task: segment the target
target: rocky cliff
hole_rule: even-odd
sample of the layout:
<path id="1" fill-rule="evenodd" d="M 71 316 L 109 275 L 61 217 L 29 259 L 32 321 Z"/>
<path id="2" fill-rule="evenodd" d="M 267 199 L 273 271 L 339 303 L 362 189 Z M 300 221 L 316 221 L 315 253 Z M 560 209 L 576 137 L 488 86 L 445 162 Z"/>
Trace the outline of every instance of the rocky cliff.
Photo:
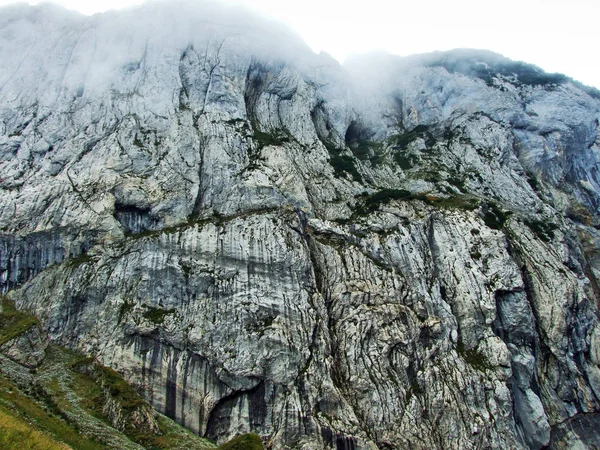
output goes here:
<path id="1" fill-rule="evenodd" d="M 0 447 L 4 450 L 26 449 L 63 450 L 71 449 L 92 450 L 114 449 L 127 450 L 140 450 L 146 448 L 158 450 L 206 450 L 217 449 L 214 444 L 194 435 L 171 420 L 159 414 L 113 370 L 100 365 L 92 358 L 49 342 L 34 316 L 15 309 L 13 304 L 2 296 L 0 300 Z"/>
<path id="2" fill-rule="evenodd" d="M 343 67 L 326 55 L 314 55 L 298 38 L 283 28 L 239 10 L 172 2 L 86 17 L 48 6 L 3 8 L 0 20 L 0 282 L 19 307 L 34 312 L 53 341 L 79 349 L 119 371 L 157 409 L 198 433 L 221 442 L 241 433 L 256 432 L 273 449 L 498 448 L 593 448 L 598 445 L 600 400 L 600 328 L 598 314 L 600 263 L 600 93 L 567 78 L 487 52 L 457 51 L 405 58 L 377 55 L 353 59 Z"/>

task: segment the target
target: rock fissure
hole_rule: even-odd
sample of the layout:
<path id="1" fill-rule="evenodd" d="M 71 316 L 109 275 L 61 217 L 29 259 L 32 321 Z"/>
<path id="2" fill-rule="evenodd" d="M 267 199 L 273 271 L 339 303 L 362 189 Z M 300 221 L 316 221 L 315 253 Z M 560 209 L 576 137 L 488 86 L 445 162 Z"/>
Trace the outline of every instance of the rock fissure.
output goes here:
<path id="1" fill-rule="evenodd" d="M 272 448 L 320 449 L 429 448 L 593 448 L 593 415 L 600 409 L 600 330 L 597 292 L 600 186 L 597 135 L 600 94 L 573 81 L 488 52 L 460 50 L 403 58 L 389 56 L 356 58 L 342 67 L 325 55 L 315 55 L 291 33 L 249 15 L 240 22 L 233 13 L 204 11 L 176 2 L 90 18 L 22 7 L 4 10 L 0 20 L 0 59 L 6 78 L 0 81 L 0 168 L 4 196 L 0 196 L 0 284 L 20 308 L 35 312 L 51 339 L 95 356 L 124 375 L 154 407 L 194 431 L 222 442 L 240 433 L 255 432 Z M 20 31 L 42 23 L 48 31 L 42 41 Z"/>

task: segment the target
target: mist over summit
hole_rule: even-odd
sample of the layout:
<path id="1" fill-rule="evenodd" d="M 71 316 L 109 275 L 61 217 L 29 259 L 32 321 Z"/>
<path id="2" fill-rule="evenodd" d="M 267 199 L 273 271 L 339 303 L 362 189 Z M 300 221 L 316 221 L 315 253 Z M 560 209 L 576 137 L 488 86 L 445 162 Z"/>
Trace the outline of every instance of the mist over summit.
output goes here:
<path id="1" fill-rule="evenodd" d="M 456 448 L 595 448 L 600 393 L 600 339 L 598 281 L 600 274 L 600 93 L 567 77 L 485 51 L 462 49 L 401 58 L 381 53 L 352 57 L 342 66 L 327 54 L 315 54 L 288 28 L 238 8 L 171 1 L 85 17 L 51 5 L 6 7 L 0 10 L 0 286 L 8 301 L 37 317 L 42 335 L 116 370 L 156 410 L 198 434 L 220 444 L 243 433 L 257 433 L 267 448 L 321 449 Z M 24 367 L 25 337 L 0 344 L 1 356 Z M 15 373 L 1 365 L 0 376 L 14 381 Z"/>

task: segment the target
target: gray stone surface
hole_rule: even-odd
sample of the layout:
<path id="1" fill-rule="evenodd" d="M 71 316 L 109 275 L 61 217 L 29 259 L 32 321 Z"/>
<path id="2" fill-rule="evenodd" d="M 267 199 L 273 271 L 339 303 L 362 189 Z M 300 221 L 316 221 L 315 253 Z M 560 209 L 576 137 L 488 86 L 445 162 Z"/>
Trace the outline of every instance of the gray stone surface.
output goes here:
<path id="1" fill-rule="evenodd" d="M 281 26 L 229 9 L 203 10 L 172 2 L 85 18 L 50 6 L 3 8 L 0 19 L 0 282 L 20 307 L 36 312 L 52 339 L 94 355 L 123 374 L 157 408 L 193 430 L 221 442 L 241 432 L 256 431 L 273 448 L 462 448 L 543 448 L 559 424 L 598 411 L 600 391 L 600 328 L 598 319 L 599 213 L 600 92 L 487 52 L 459 51 L 406 58 L 379 56 L 358 58 L 341 67 L 327 55 L 316 55 Z M 571 432 L 569 445 L 588 445 Z"/>

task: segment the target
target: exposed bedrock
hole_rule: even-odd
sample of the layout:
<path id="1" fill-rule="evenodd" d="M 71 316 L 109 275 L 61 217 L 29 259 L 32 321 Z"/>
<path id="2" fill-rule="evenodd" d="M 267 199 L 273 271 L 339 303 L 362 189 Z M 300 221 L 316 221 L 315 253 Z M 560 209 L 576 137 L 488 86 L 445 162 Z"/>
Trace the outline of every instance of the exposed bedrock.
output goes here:
<path id="1" fill-rule="evenodd" d="M 245 432 L 258 432 L 270 448 L 320 449 L 593 448 L 600 395 L 600 327 L 598 318 L 600 262 L 599 206 L 600 93 L 571 80 L 488 52 L 457 51 L 404 58 L 373 56 L 354 59 L 343 68 L 327 55 L 314 55 L 297 37 L 277 25 L 230 10 L 204 10 L 172 2 L 86 18 L 51 6 L 5 8 L 0 16 L 0 184 L 0 284 L 19 307 L 34 312 L 52 340 L 79 349 L 119 371 L 156 409 L 219 443 Z"/>

